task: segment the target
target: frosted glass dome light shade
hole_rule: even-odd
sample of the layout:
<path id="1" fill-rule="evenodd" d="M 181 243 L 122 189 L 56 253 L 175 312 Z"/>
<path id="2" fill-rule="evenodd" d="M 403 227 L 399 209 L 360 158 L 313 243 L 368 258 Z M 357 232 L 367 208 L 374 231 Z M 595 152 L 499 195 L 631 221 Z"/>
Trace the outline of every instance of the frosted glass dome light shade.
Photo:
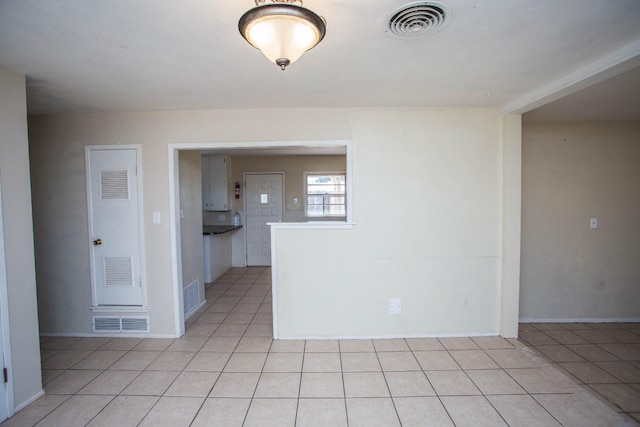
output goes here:
<path id="1" fill-rule="evenodd" d="M 260 50 L 272 62 L 276 63 L 283 70 L 290 64 L 298 60 L 303 53 L 317 45 L 324 38 L 326 27 L 324 21 L 321 17 L 308 9 L 292 4 L 271 4 L 256 7 L 248 11 L 241 17 L 238 25 L 241 35 L 253 46 Z"/>

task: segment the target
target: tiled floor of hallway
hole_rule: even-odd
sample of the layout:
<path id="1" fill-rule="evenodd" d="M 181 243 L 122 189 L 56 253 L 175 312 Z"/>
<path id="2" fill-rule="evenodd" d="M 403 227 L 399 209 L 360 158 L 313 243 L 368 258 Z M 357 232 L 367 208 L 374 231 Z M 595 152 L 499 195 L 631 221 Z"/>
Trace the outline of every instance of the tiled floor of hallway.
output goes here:
<path id="1" fill-rule="evenodd" d="M 208 304 L 189 320 L 185 337 L 175 339 L 42 337 L 41 347 L 45 395 L 1 426 L 310 426 L 427 426 L 431 425 L 482 426 L 637 426 L 640 419 L 640 324 L 522 324 L 520 341 L 493 337 L 367 340 L 273 341 L 269 268 L 242 268 L 230 270 L 206 290 Z"/>

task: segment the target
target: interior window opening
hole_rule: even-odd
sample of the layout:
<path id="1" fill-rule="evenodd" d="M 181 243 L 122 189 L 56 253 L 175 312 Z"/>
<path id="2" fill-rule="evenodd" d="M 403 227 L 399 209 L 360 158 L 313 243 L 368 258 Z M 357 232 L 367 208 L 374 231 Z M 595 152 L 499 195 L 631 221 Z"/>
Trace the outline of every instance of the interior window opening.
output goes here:
<path id="1" fill-rule="evenodd" d="M 337 219 L 346 217 L 346 172 L 340 172 L 322 173 L 314 172 L 305 172 L 304 177 L 305 181 L 304 185 L 305 193 L 305 216 L 316 219 L 326 218 Z"/>

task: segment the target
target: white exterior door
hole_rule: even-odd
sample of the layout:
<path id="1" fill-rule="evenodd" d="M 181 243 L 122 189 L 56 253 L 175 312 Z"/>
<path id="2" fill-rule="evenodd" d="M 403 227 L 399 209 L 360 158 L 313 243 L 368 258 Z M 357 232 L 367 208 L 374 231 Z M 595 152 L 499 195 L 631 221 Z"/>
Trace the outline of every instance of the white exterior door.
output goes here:
<path id="1" fill-rule="evenodd" d="M 135 148 L 95 148 L 87 147 L 87 174 L 89 198 L 89 243 L 91 250 L 93 306 L 142 306 L 144 298 L 142 283 L 140 216 L 138 164 L 139 149 Z"/>
<path id="2" fill-rule="evenodd" d="M 270 228 L 266 223 L 283 221 L 283 175 L 279 173 L 271 174 L 245 174 L 245 221 L 247 241 L 247 266 L 266 266 L 271 265 L 271 249 Z"/>

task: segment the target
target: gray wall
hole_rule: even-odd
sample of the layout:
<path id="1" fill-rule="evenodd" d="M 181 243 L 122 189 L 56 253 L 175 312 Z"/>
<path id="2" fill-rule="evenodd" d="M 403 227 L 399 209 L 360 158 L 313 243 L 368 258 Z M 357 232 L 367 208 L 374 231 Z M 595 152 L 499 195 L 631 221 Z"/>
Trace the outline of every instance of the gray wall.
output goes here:
<path id="1" fill-rule="evenodd" d="M 525 123 L 523 127 L 522 239 L 520 316 L 526 320 L 640 319 L 640 122 Z M 598 229 L 589 229 L 589 218 L 598 218 Z M 604 280 L 604 289 L 597 289 L 598 279 Z"/>
<path id="2" fill-rule="evenodd" d="M 36 396 L 42 391 L 41 379 L 35 277 L 30 178 L 29 170 L 25 84 L 25 76 L 0 67 L 0 184 L 2 188 L 2 214 L 6 260 L 6 274 L 11 336 L 11 351 L 14 397 L 15 407 L 19 408 Z"/>

